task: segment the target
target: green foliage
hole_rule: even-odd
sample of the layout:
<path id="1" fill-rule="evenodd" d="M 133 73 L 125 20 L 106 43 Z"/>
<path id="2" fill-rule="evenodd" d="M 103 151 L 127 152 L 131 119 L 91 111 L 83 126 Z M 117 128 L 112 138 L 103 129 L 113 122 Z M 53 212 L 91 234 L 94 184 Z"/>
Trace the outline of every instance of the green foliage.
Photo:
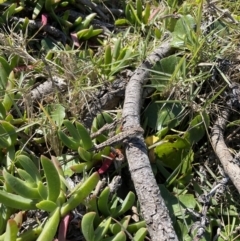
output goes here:
<path id="1" fill-rule="evenodd" d="M 145 25 L 149 24 L 150 8 L 150 4 L 148 2 L 146 5 L 143 12 L 142 0 L 137 0 L 136 3 L 136 7 L 135 9 L 132 2 L 127 3 L 125 9 L 125 13 L 126 19 L 119 19 L 115 21 L 115 24 L 118 25 L 131 24 L 135 26 L 138 26 Z"/>
<path id="2" fill-rule="evenodd" d="M 165 91 L 173 84 L 177 82 L 184 82 L 186 77 L 185 74 L 187 70 L 186 69 L 186 62 L 185 57 L 180 58 L 174 55 L 170 56 L 162 59 L 158 62 L 155 65 L 152 71 L 151 72 L 151 86 L 157 89 L 160 93 Z"/>
<path id="3" fill-rule="evenodd" d="M 100 34 L 104 30 L 100 29 L 94 29 L 92 25 L 91 26 L 91 22 L 95 17 L 97 13 L 90 14 L 84 18 L 79 17 L 73 21 L 69 21 L 69 10 L 66 9 L 63 13 L 64 18 L 60 16 L 55 13 L 56 9 L 68 6 L 74 7 L 78 7 L 78 4 L 74 1 L 64 1 L 60 0 L 60 1 L 45 0 L 31 1 L 25 0 L 19 2 L 20 6 L 17 7 L 16 1 L 7 1 L 9 2 L 13 2 L 5 11 L 0 18 L 0 23 L 6 23 L 13 15 L 18 16 L 17 14 L 27 10 L 30 14 L 26 16 L 24 22 L 18 26 L 24 31 L 29 23 L 29 19 L 36 20 L 40 17 L 41 13 L 45 12 L 54 20 L 59 24 L 62 29 L 64 33 L 68 34 L 70 33 L 74 35 L 79 39 L 83 40 L 87 40 Z"/>
<path id="4" fill-rule="evenodd" d="M 74 24 L 77 37 L 79 38 L 77 39 L 81 39 L 85 40 L 90 39 L 90 38 L 100 34 L 104 30 L 100 29 L 93 29 L 93 26 L 90 26 L 91 21 L 93 20 L 96 15 L 96 13 L 93 13 L 89 15 L 82 21 L 81 18 L 76 19 Z"/>
<path id="5" fill-rule="evenodd" d="M 83 202 L 85 199 L 92 191 L 96 186 L 100 178 L 98 173 L 96 172 L 95 172 L 86 180 L 84 182 L 77 185 L 72 193 L 71 197 L 67 200 L 67 202 L 62 205 L 61 211 L 61 215 L 64 216 L 69 212 L 75 208 L 79 205 L 79 203 Z"/>
<path id="6" fill-rule="evenodd" d="M 186 140 L 193 145 L 194 144 L 198 142 L 205 134 L 206 129 L 209 127 L 210 123 L 209 117 L 206 112 L 204 112 L 200 114 L 202 115 L 198 115 L 191 121 L 189 126 L 189 130 L 185 133 L 184 138 L 186 138 Z"/>
<path id="7" fill-rule="evenodd" d="M 17 234 L 19 230 L 16 222 L 15 221 L 15 220 L 10 219 L 9 221 L 8 219 L 7 225 L 6 232 L 5 236 L 4 241 L 15 241 L 17 237 Z"/>
<path id="8" fill-rule="evenodd" d="M 0 148 L 10 148 L 10 147 L 15 145 L 17 137 L 17 134 L 15 129 L 13 125 L 12 126 L 9 122 L 2 120 L 0 122 Z"/>
<path id="9" fill-rule="evenodd" d="M 119 206 L 118 204 L 120 201 L 120 199 L 119 198 L 115 196 L 110 200 L 109 201 L 110 189 L 109 187 L 106 187 L 101 193 L 98 200 L 98 208 L 101 213 L 106 217 L 110 215 L 111 216 L 115 218 L 121 215 L 126 212 L 131 208 L 135 201 L 135 195 L 133 192 L 129 192 L 125 199 L 120 202 L 122 202 Z"/>
<path id="10" fill-rule="evenodd" d="M 60 129 L 58 133 L 61 140 L 67 147 L 73 150 L 79 150 L 77 149 L 81 146 L 85 148 L 86 150 L 91 148 L 93 146 L 92 141 L 89 134 L 85 128 L 80 123 L 76 122 L 74 127 L 71 121 L 65 120 L 63 123 L 67 130 L 70 134 L 71 136 L 69 137 L 62 131 Z M 91 156 L 90 155 L 88 160 L 89 161 L 91 160 Z"/>
<path id="11" fill-rule="evenodd" d="M 95 217 L 96 213 L 92 213 L 88 212 L 90 213 L 85 214 L 82 221 L 82 230 L 83 234 L 87 241 L 91 241 L 95 240 L 98 241 L 102 240 L 106 233 L 108 229 L 111 222 L 111 218 L 104 220 L 99 224 L 97 229 L 95 230 L 94 231 L 93 225 L 93 221 Z"/>
<path id="12" fill-rule="evenodd" d="M 184 116 L 183 117 L 185 107 L 179 103 L 169 103 L 163 104 L 154 102 L 150 104 L 146 110 L 145 116 L 148 118 L 148 125 L 152 128 L 159 130 L 157 131 L 161 131 L 165 128 L 169 129 L 174 128 L 180 124 Z"/>
<path id="13" fill-rule="evenodd" d="M 124 46 L 123 45 L 122 41 L 119 37 L 118 39 L 114 40 L 113 47 L 109 46 L 108 44 L 105 48 L 104 59 L 100 58 L 97 62 L 97 63 L 102 71 L 103 74 L 107 76 L 114 76 L 114 75 L 122 70 L 127 68 L 131 63 L 133 59 L 137 57 L 137 54 L 133 51 L 132 47 Z"/>
<path id="14" fill-rule="evenodd" d="M 194 18 L 190 15 L 185 15 L 187 16 L 182 16 L 176 23 L 173 33 L 173 38 L 172 43 L 174 47 L 185 47 L 192 43 L 198 44 L 193 40 L 195 35 L 194 30 L 195 22 Z"/>
<path id="15" fill-rule="evenodd" d="M 99 114 L 95 117 L 97 118 L 94 118 L 91 130 L 92 132 L 93 133 L 100 129 L 102 127 L 107 123 L 108 123 L 108 124 L 113 122 L 113 119 L 108 113 L 104 112 L 101 114 Z M 104 142 L 107 138 L 106 134 L 108 133 L 104 132 L 103 133 L 103 134 L 97 136 L 96 139 L 99 142 Z"/>
<path id="16" fill-rule="evenodd" d="M 171 169 L 175 169 L 181 162 L 184 156 L 187 155 L 188 151 L 190 147 L 189 143 L 184 139 L 179 137 L 176 135 L 169 135 L 171 136 L 166 136 L 163 140 L 167 142 L 165 142 L 156 147 L 155 151 L 157 155 L 167 166 L 173 168 Z"/>
<path id="17" fill-rule="evenodd" d="M 130 220 L 130 216 L 128 216 L 124 217 L 121 221 L 117 223 L 113 223 L 113 219 L 111 217 L 107 218 L 105 218 L 102 222 L 98 224 L 96 229 L 95 230 L 94 223 L 94 219 L 96 219 L 96 213 L 94 212 L 88 212 L 88 213 L 84 215 L 82 221 L 81 226 L 82 232 L 84 236 L 87 241 L 96 241 L 94 240 L 103 241 L 122 241 L 126 240 L 126 235 L 124 232 L 129 225 Z M 146 228 L 142 227 L 134 231 L 134 240 L 138 241 L 142 241 L 145 239 L 147 232 Z"/>
<path id="18" fill-rule="evenodd" d="M 84 182 L 79 184 L 77 188 L 73 191 L 68 200 L 67 201 L 59 191 L 65 189 L 60 187 L 64 185 L 61 180 L 61 172 L 58 170 L 53 162 L 44 156 L 41 157 L 41 162 L 45 176 L 42 178 L 40 172 L 30 158 L 24 155 L 18 155 L 14 164 L 22 167 L 20 168 L 13 168 L 13 173 L 12 174 L 5 170 L 3 172 L 3 176 L 5 184 L 8 188 L 7 190 L 0 190 L 0 194 L 1 202 L 7 209 L 16 208 L 23 210 L 29 210 L 40 209 L 51 213 L 42 230 L 33 230 L 30 232 L 21 235 L 22 237 L 31 236 L 37 232 L 39 236 L 37 240 L 51 241 L 55 235 L 61 217 L 65 216 L 70 211 L 74 209 L 79 203 L 83 203 L 84 200 L 95 187 L 99 179 L 99 175 L 96 173 L 89 177 Z M 8 220 L 4 241 L 12 235 L 11 240 L 19 240 L 15 238 L 19 229 L 15 230 L 15 221 Z M 2 215 L 1 222 L 4 222 Z M 14 175 L 15 171 L 16 169 L 16 174 Z M 50 233 L 49 230 L 53 230 Z"/>

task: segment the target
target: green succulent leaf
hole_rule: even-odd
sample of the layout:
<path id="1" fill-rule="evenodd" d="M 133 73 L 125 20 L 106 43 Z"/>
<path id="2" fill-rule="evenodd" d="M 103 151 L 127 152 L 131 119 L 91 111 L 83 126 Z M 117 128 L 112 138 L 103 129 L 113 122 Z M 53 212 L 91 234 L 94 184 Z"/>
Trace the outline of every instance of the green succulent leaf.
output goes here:
<path id="1" fill-rule="evenodd" d="M 14 218 L 15 222 L 16 222 L 18 227 L 21 227 L 23 220 L 23 213 L 25 212 L 20 211 L 17 213 L 16 214 Z"/>
<path id="2" fill-rule="evenodd" d="M 83 36 L 88 34 L 89 33 L 89 29 L 83 29 L 79 31 L 76 33 L 76 34 L 78 38 L 79 39 L 83 38 Z"/>
<path id="3" fill-rule="evenodd" d="M 31 176 L 35 183 L 39 183 L 37 182 L 41 181 L 41 177 L 38 169 L 31 159 L 27 156 L 23 155 L 18 155 L 15 160 L 17 162 L 19 162 L 23 169 Z"/>
<path id="4" fill-rule="evenodd" d="M 61 216 L 60 215 L 60 209 L 58 206 L 51 214 L 49 218 L 44 226 L 44 227 L 40 235 L 39 236 L 36 241 L 51 241 L 53 240 L 55 235 L 56 235 L 57 230 L 60 220 Z"/>
<path id="5" fill-rule="evenodd" d="M 116 235 L 117 234 L 123 229 L 127 229 L 128 226 L 131 219 L 131 216 L 129 215 L 125 216 L 124 216 L 122 220 L 118 223 L 111 224 L 110 227 L 111 232 Z"/>
<path id="6" fill-rule="evenodd" d="M 127 226 L 127 231 L 132 234 L 132 233 L 136 233 L 139 229 L 144 227 L 145 229 L 146 225 L 146 222 L 145 221 L 141 221 L 136 223 L 130 224 Z"/>
<path id="7" fill-rule="evenodd" d="M 147 234 L 147 229 L 146 228 L 142 228 L 138 230 L 136 234 L 135 234 L 133 239 L 137 241 L 144 241 Z"/>
<path id="8" fill-rule="evenodd" d="M 39 199 L 40 197 L 39 192 L 38 194 L 38 189 L 36 188 L 29 187 L 25 182 L 9 173 L 4 169 L 3 172 L 3 176 L 6 182 L 11 188 L 13 191 L 23 197 L 31 199 Z"/>
<path id="9" fill-rule="evenodd" d="M 125 15 L 127 19 L 130 23 L 133 23 L 134 19 L 133 21 L 130 7 L 130 3 L 128 3 L 125 8 Z"/>
<path id="10" fill-rule="evenodd" d="M 48 200 L 53 201 L 51 202 L 56 202 L 58 197 L 59 197 L 60 191 L 60 184 L 61 186 L 59 174 L 55 166 L 51 160 L 43 156 L 41 156 L 41 161 L 44 171 L 46 178 L 48 193 Z"/>
<path id="11" fill-rule="evenodd" d="M 103 31 L 103 29 L 93 29 L 92 33 L 91 31 L 91 36 L 88 37 L 91 38 L 92 38 L 102 33 Z"/>
<path id="12" fill-rule="evenodd" d="M 94 239 L 94 221 L 96 214 L 95 212 L 89 212 L 85 214 L 82 219 L 81 225 L 81 229 L 84 237 L 85 237 L 86 241 L 93 241 Z"/>
<path id="13" fill-rule="evenodd" d="M 137 12 L 137 16 L 140 21 L 142 21 L 142 0 L 136 0 L 136 6 Z"/>
<path id="14" fill-rule="evenodd" d="M 99 224 L 97 228 L 94 232 L 95 236 L 94 234 L 95 238 L 94 241 L 101 241 L 104 237 L 108 230 L 111 223 L 112 219 L 110 216 L 109 218 L 105 219 Z"/>
<path id="15" fill-rule="evenodd" d="M 13 104 L 14 100 L 14 90 L 15 84 L 14 80 L 15 78 L 14 73 L 15 72 L 11 71 L 8 77 L 8 80 L 7 85 L 5 89 L 5 93 L 4 98 L 2 102 L 3 106 L 4 106 L 6 111 L 9 111 L 11 108 Z"/>
<path id="16" fill-rule="evenodd" d="M 143 22 L 144 24 L 148 24 L 149 19 L 151 11 L 150 4 L 148 3 L 146 3 L 146 5 L 145 9 L 143 13 Z"/>
<path id="17" fill-rule="evenodd" d="M 84 35 L 83 34 L 81 38 L 85 40 L 86 40 L 92 37 L 93 30 L 93 26 L 91 25 L 88 29 L 88 30 Z"/>
<path id="18" fill-rule="evenodd" d="M 93 14 L 90 14 L 87 16 L 85 18 L 82 22 L 81 25 L 82 23 L 82 29 L 88 28 L 91 22 L 95 17 L 97 14 L 95 13 L 91 13 Z"/>
<path id="19" fill-rule="evenodd" d="M 16 241 L 18 230 L 18 226 L 15 220 L 11 219 L 9 220 L 8 220 L 6 229 L 5 238 L 4 236 L 4 241 Z"/>
<path id="20" fill-rule="evenodd" d="M 131 209 L 135 201 L 135 195 L 134 193 L 130 191 L 126 197 L 125 198 L 123 202 L 120 206 L 119 205 L 113 213 L 112 211 L 112 217 L 117 217 L 123 214 L 129 210 L 130 209 Z"/>
<path id="21" fill-rule="evenodd" d="M 36 207 L 35 202 L 31 199 L 25 198 L 21 196 L 9 193 L 5 191 L 0 190 L 0 197 L 1 203 L 8 207 L 21 209 L 22 210 L 27 210 L 36 209 Z"/>
<path id="22" fill-rule="evenodd" d="M 98 200 L 98 207 L 100 212 L 106 217 L 111 215 L 110 209 L 109 206 L 109 202 L 110 188 L 108 187 L 106 187 L 101 193 Z"/>
<path id="23" fill-rule="evenodd" d="M 59 130 L 58 133 L 60 139 L 63 143 L 63 144 L 69 148 L 69 149 L 77 151 L 75 150 L 77 150 L 79 146 L 79 142 L 75 142 L 77 141 L 72 138 L 73 137 L 68 137 L 63 131 Z"/>
<path id="24" fill-rule="evenodd" d="M 6 117 L 6 112 L 5 108 L 1 102 L 0 103 L 0 120 L 4 120 Z"/>
<path id="25" fill-rule="evenodd" d="M 43 8 L 44 6 L 45 0 L 38 0 L 33 11 L 32 19 L 36 19 L 39 14 Z"/>
<path id="26" fill-rule="evenodd" d="M 15 12 L 17 8 L 17 4 L 15 3 L 14 3 L 10 5 L 5 11 L 2 15 L 2 18 L 6 21 L 13 15 L 14 15 Z"/>
<path id="27" fill-rule="evenodd" d="M 69 168 L 75 173 L 84 173 L 82 172 L 87 171 L 89 170 L 93 167 L 94 163 L 95 162 L 90 161 L 92 162 L 86 162 L 74 165 L 73 165 Z"/>
<path id="28" fill-rule="evenodd" d="M 89 133 L 85 127 L 81 124 L 78 122 L 76 122 L 76 128 L 78 132 L 80 137 L 81 137 L 81 143 L 84 149 L 86 150 L 90 149 L 93 145 L 92 140 Z"/>
<path id="29" fill-rule="evenodd" d="M 119 209 L 118 205 L 121 200 L 120 198 L 115 195 L 114 195 L 109 205 L 110 205 L 110 210 L 111 216 L 112 216 L 117 213 L 117 209 L 118 211 Z"/>
<path id="30" fill-rule="evenodd" d="M 120 54 L 122 43 L 121 38 L 119 38 L 115 41 L 114 46 L 114 47 L 112 55 L 115 60 L 117 60 Z"/>
<path id="31" fill-rule="evenodd" d="M 50 212 L 54 211 L 57 207 L 57 206 L 56 202 L 53 202 L 49 200 L 43 200 L 36 204 L 36 207 L 42 210 L 44 210 L 48 212 Z"/>
<path id="32" fill-rule="evenodd" d="M 99 113 L 95 119 L 94 117 L 92 128 L 92 132 L 93 132 L 99 129 L 105 125 L 107 123 L 112 123 L 113 121 L 113 119 L 108 113 L 104 112 L 100 114 Z"/>
<path id="33" fill-rule="evenodd" d="M 125 25 L 129 25 L 131 23 L 126 19 L 117 19 L 114 24 L 117 26 Z"/>
<path id="34" fill-rule="evenodd" d="M 8 81 L 8 77 L 12 69 L 11 68 L 9 64 L 5 58 L 1 56 L 0 57 L 0 89 L 5 89 L 6 86 Z"/>
<path id="35" fill-rule="evenodd" d="M 35 239 L 39 236 L 43 229 L 41 225 L 40 225 L 35 228 L 30 229 L 25 232 L 21 233 L 16 240 L 17 241 L 30 241 L 37 240 Z"/>
<path id="36" fill-rule="evenodd" d="M 12 146 L 16 143 L 17 135 L 16 131 L 13 125 L 12 126 L 9 122 L 2 120 L 0 120 L 0 146 L 3 146 L 1 147 L 6 148 Z"/>
<path id="37" fill-rule="evenodd" d="M 124 232 L 125 231 L 121 231 L 119 232 L 115 235 L 113 237 L 109 237 L 102 240 L 104 241 L 126 241 L 127 240 L 126 235 Z"/>
<path id="38" fill-rule="evenodd" d="M 33 188 L 37 188 L 38 186 L 34 179 L 32 177 L 29 173 L 22 169 L 17 169 L 17 172 L 21 178 L 21 179 L 25 180 L 26 184 L 31 187 Z"/>
<path id="39" fill-rule="evenodd" d="M 85 150 L 84 148 L 80 147 L 78 149 L 78 153 L 82 160 L 84 160 L 86 162 L 90 162 L 92 160 L 92 156 L 93 154 L 92 153 Z"/>
<path id="40" fill-rule="evenodd" d="M 75 208 L 81 203 L 82 203 L 87 196 L 93 191 L 97 184 L 100 178 L 99 174 L 96 172 L 95 172 L 81 184 L 79 188 L 74 192 L 73 193 L 68 201 L 64 204 L 63 205 L 61 209 L 61 216 L 64 216 L 69 212 Z"/>
<path id="41" fill-rule="evenodd" d="M 79 17 L 74 21 L 73 26 L 74 28 L 81 24 L 83 19 L 82 18 L 81 16 Z"/>
<path id="42" fill-rule="evenodd" d="M 47 200 L 48 196 L 48 189 L 40 180 L 37 185 L 38 185 L 38 191 L 42 199 Z"/>
<path id="43" fill-rule="evenodd" d="M 76 128 L 71 121 L 65 120 L 63 122 L 64 126 L 68 129 L 67 130 L 70 134 L 74 140 L 75 141 L 80 143 L 81 139 L 81 137 L 78 132 Z"/>
<path id="44" fill-rule="evenodd" d="M 110 73 L 111 69 L 112 57 L 112 53 L 110 45 L 107 45 L 105 50 L 104 65 L 104 74 L 108 75 Z"/>
<path id="45" fill-rule="evenodd" d="M 137 12 L 134 8 L 131 3 L 129 3 L 131 18 L 132 21 L 133 19 L 133 24 L 136 24 L 141 25 L 141 21 L 138 16 L 137 13 Z"/>

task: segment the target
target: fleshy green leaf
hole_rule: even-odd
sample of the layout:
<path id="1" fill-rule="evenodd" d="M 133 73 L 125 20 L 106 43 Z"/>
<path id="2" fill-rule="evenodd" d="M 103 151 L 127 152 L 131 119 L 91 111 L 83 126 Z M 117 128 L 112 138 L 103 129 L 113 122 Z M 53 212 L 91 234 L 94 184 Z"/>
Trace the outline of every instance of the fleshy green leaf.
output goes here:
<path id="1" fill-rule="evenodd" d="M 36 204 L 36 205 L 39 209 L 44 210 L 48 212 L 52 212 L 53 211 L 57 208 L 57 204 L 56 203 L 49 200 L 44 200 Z"/>
<path id="2" fill-rule="evenodd" d="M 84 149 L 86 150 L 90 149 L 93 145 L 92 140 L 89 133 L 85 127 L 81 124 L 77 122 L 76 123 L 76 128 L 78 132 L 80 137 L 81 137 L 81 143 Z"/>
<path id="3" fill-rule="evenodd" d="M 38 194 L 38 189 L 36 188 L 29 187 L 24 181 L 18 178 L 13 176 L 13 175 L 9 173 L 4 169 L 3 172 L 3 176 L 6 182 L 11 188 L 14 192 L 22 196 L 23 197 L 31 199 L 39 199 L 40 197 L 39 192 Z"/>
<path id="4" fill-rule="evenodd" d="M 147 234 L 147 229 L 146 228 L 143 228 L 139 229 L 135 235 L 134 234 L 133 240 L 140 241 L 144 241 Z"/>
<path id="5" fill-rule="evenodd" d="M 105 219 L 99 224 L 97 228 L 94 232 L 94 241 L 101 241 L 107 232 L 111 223 L 111 219 L 112 220 L 110 216 L 109 218 Z"/>
<path id="6" fill-rule="evenodd" d="M 97 184 L 100 178 L 99 174 L 96 172 L 95 172 L 81 184 L 80 183 L 80 187 L 74 192 L 73 193 L 68 201 L 64 204 L 63 205 L 61 209 L 61 216 L 63 216 L 75 208 L 81 203 L 82 203 L 87 196 L 93 191 Z"/>
<path id="7" fill-rule="evenodd" d="M 73 124 L 71 124 L 73 123 L 67 120 L 63 120 L 65 121 L 63 122 L 71 136 L 74 140 L 75 141 L 80 143 L 81 137 L 78 132 L 76 128 Z"/>
<path id="8" fill-rule="evenodd" d="M 10 219 L 9 221 L 8 219 L 6 231 L 4 239 L 4 241 L 16 241 L 18 231 L 18 227 L 16 221 L 12 219 Z"/>
<path id="9" fill-rule="evenodd" d="M 60 215 L 60 207 L 56 208 L 54 212 L 52 213 L 51 214 L 50 218 L 49 218 L 44 226 L 44 227 L 41 233 L 36 241 L 51 241 L 53 240 L 55 235 L 56 235 L 57 230 L 60 220 L 61 216 Z"/>
<path id="10" fill-rule="evenodd" d="M 89 212 L 87 213 L 83 216 L 81 224 L 81 228 L 83 235 L 86 240 L 87 241 L 93 241 L 94 239 L 94 226 L 93 228 L 94 219 L 96 215 L 96 213 L 94 212 Z"/>
<path id="11" fill-rule="evenodd" d="M 51 202 L 56 202 L 58 197 L 59 197 L 60 191 L 60 184 L 61 186 L 59 174 L 57 170 L 51 160 L 43 156 L 41 156 L 41 161 L 44 171 L 46 178 L 48 193 L 48 200 L 53 201 Z"/>
<path id="12" fill-rule="evenodd" d="M 78 141 L 74 141 L 76 140 L 74 139 L 73 138 L 66 135 L 63 131 L 59 130 L 58 133 L 60 139 L 63 143 L 65 145 L 70 149 L 73 150 L 77 150 L 79 146 L 80 145 Z"/>
<path id="13" fill-rule="evenodd" d="M 27 210 L 36 209 L 36 206 L 34 201 L 30 199 L 22 197 L 18 195 L 12 194 L 5 191 L 0 190 L 0 197 L 1 203 L 8 207 L 21 209 L 22 210 Z"/>
<path id="14" fill-rule="evenodd" d="M 84 148 L 80 147 L 78 149 L 78 153 L 82 160 L 86 162 L 90 162 L 92 160 L 92 156 L 93 154 L 85 150 Z"/>
<path id="15" fill-rule="evenodd" d="M 0 146 L 1 144 L 2 143 L 6 143 L 7 147 L 13 146 L 16 143 L 17 135 L 16 131 L 13 125 L 6 121 L 0 120 L 0 141 L 1 139 Z"/>
<path id="16" fill-rule="evenodd" d="M 41 177 L 39 171 L 36 166 L 33 162 L 28 156 L 22 155 L 18 155 L 16 158 L 16 162 L 19 162 L 20 164 L 26 172 L 30 175 L 31 175 L 31 176 L 35 182 L 35 183 L 39 183 L 37 182 L 41 181 Z"/>

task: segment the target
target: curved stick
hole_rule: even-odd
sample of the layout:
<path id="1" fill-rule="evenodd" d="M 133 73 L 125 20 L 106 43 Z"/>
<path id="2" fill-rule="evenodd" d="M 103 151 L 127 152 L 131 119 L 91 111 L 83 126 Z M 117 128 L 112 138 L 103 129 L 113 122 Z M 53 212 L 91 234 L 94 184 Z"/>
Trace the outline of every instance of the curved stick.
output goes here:
<path id="1" fill-rule="evenodd" d="M 151 237 L 152 241 L 178 240 L 177 236 L 173 228 L 171 219 L 167 208 L 162 197 L 158 186 L 152 171 L 149 160 L 146 147 L 142 138 L 135 138 L 130 141 L 134 142 L 134 145 L 129 145 L 126 149 L 126 155 L 128 160 L 130 173 L 134 184 L 140 205 L 142 214 L 147 224 L 148 230 Z M 167 41 L 153 51 L 143 64 L 138 67 L 131 78 L 126 88 L 125 99 L 123 110 L 123 121 L 124 119 L 123 129 L 131 128 L 131 126 L 140 126 L 140 109 L 142 101 L 142 87 L 149 79 L 149 71 L 155 62 L 168 55 L 173 51 L 170 45 Z"/>

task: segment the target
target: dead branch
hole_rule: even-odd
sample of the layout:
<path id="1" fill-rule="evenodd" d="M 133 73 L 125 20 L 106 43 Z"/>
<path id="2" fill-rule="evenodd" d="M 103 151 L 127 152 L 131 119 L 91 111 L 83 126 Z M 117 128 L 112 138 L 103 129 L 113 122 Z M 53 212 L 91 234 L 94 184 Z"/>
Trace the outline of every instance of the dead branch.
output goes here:
<path id="1" fill-rule="evenodd" d="M 65 34 L 64 33 L 53 26 L 46 24 L 45 26 L 41 21 L 33 20 L 28 20 L 28 27 L 31 29 L 37 30 L 41 29 L 47 33 L 51 35 L 57 39 L 59 39 L 63 42 L 61 43 L 66 43 L 67 38 Z M 17 17 L 12 17 L 12 20 L 19 23 L 24 23 L 26 19 Z"/>
<path id="2" fill-rule="evenodd" d="M 213 148 L 222 165 L 224 169 L 224 170 L 231 180 L 237 189 L 240 194 L 240 169 L 237 163 L 233 161 L 234 159 L 225 143 L 224 136 L 225 127 L 230 115 L 230 109 L 226 107 L 220 114 L 212 128 L 211 139 Z"/>
<path id="3" fill-rule="evenodd" d="M 44 82 L 37 87 L 32 90 L 31 91 L 31 95 L 32 101 L 36 101 L 41 99 L 45 96 L 54 92 L 58 91 L 62 92 L 62 91 L 66 90 L 67 85 L 66 84 L 64 80 L 65 79 L 60 78 L 56 76 L 53 76 L 53 80 L 50 79 Z"/>
<path id="4" fill-rule="evenodd" d="M 126 149 L 126 153 L 132 178 L 140 204 L 142 214 L 147 224 L 149 233 L 153 241 L 178 240 L 177 236 L 173 227 L 171 219 L 167 208 L 162 197 L 158 186 L 153 174 L 150 164 L 146 147 L 142 139 L 135 138 L 134 142 L 134 146 L 129 145 Z M 123 115 L 124 122 L 123 129 L 132 126 L 139 126 L 140 120 L 140 111 L 142 99 L 142 87 L 148 81 L 149 71 L 155 62 L 168 55 L 174 50 L 170 46 L 169 41 L 160 45 L 136 70 L 130 80 L 126 88 Z"/>

